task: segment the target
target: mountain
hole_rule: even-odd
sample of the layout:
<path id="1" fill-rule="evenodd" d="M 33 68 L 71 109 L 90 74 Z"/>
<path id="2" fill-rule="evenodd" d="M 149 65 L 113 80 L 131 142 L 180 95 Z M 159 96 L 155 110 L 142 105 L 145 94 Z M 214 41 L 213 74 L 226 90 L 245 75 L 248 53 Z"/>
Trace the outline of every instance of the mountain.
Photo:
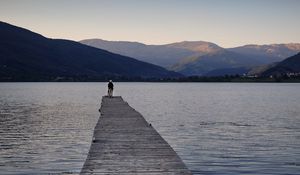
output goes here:
<path id="1" fill-rule="evenodd" d="M 234 48 L 224 49 L 222 52 L 222 48 L 214 47 L 214 49 L 211 49 L 211 53 L 204 55 L 188 57 L 184 59 L 180 62 L 173 66 L 171 70 L 179 72 L 186 75 L 199 75 L 212 76 L 233 75 L 238 74 L 259 75 L 264 71 L 274 66 L 276 62 L 282 61 L 285 58 L 295 54 L 300 51 L 300 44 L 294 43 L 289 44 L 283 44 L 261 45 L 248 45 Z"/>
<path id="2" fill-rule="evenodd" d="M 102 49 L 115 53 L 135 58 L 141 61 L 147 62 L 167 68 L 174 64 L 183 58 L 191 55 L 195 54 L 195 52 L 187 49 L 182 48 L 170 47 L 166 45 L 147 45 L 140 43 L 136 42 L 118 41 L 108 41 L 100 39 L 88 39 L 80 41 L 80 43 L 88 45 L 93 47 Z"/>
<path id="3" fill-rule="evenodd" d="M 248 45 L 227 49 L 229 50 L 237 53 L 254 56 L 260 59 L 267 64 L 274 62 L 279 62 L 285 59 L 286 58 L 296 54 L 300 51 L 300 44 L 298 43 L 291 43 L 287 44 L 281 44 L 261 45 Z"/>
<path id="4" fill-rule="evenodd" d="M 265 68 L 269 68 L 266 65 L 281 61 L 285 58 L 295 54 L 300 51 L 300 44 L 283 44 L 261 45 L 249 45 L 233 48 L 225 49 L 211 42 L 199 41 L 186 41 L 162 45 L 146 45 L 138 42 L 116 41 L 109 41 L 98 39 L 88 39 L 79 41 L 84 44 L 109 51 L 115 53 L 132 57 L 139 60 L 162 66 L 170 70 L 176 71 L 186 75 L 205 75 L 210 76 L 230 74 L 232 73 L 237 74 L 242 74 L 246 73 L 254 67 L 261 66 Z M 264 69 L 256 68 L 262 70 Z"/>
<path id="5" fill-rule="evenodd" d="M 47 80 L 57 77 L 87 77 L 96 79 L 111 76 L 142 77 L 172 77 L 181 76 L 177 73 L 168 71 L 158 66 L 136 60 L 132 58 L 116 54 L 111 53 L 107 51 L 84 45 L 74 41 L 59 39 L 50 39 L 38 34 L 25 29 L 2 22 L 0 22 L 0 77 L 1 81 L 12 80 L 10 81 Z"/>
<path id="6" fill-rule="evenodd" d="M 179 63 L 173 66 L 172 70 L 179 72 L 186 75 L 199 75 L 203 76 L 210 73 L 214 75 L 216 74 L 210 71 L 218 71 L 217 75 L 223 75 L 228 74 L 229 69 L 236 68 L 234 69 L 239 68 L 238 74 L 245 73 L 247 73 L 240 70 L 247 70 L 251 67 L 252 67 L 263 64 L 263 62 L 258 59 L 255 58 L 250 56 L 237 53 L 224 49 L 209 54 L 192 57 L 187 58 L 183 60 Z M 234 73 L 235 75 L 236 73 L 237 69 Z M 222 72 L 223 69 L 223 74 Z"/>
<path id="7" fill-rule="evenodd" d="M 295 73 L 300 75 L 300 53 L 297 54 L 286 59 L 281 62 L 280 62 L 274 66 L 268 69 L 262 73 L 262 76 L 267 76 L 274 75 L 281 76 L 290 73 Z"/>
<path id="8" fill-rule="evenodd" d="M 224 49 L 215 44 L 210 42 L 200 41 L 184 41 L 182 42 L 173 43 L 165 45 L 166 46 L 174 48 L 177 48 L 189 50 L 197 53 L 197 55 L 202 55 L 216 52 Z"/>
<path id="9" fill-rule="evenodd" d="M 180 48 L 186 48 L 194 51 L 198 51 L 203 54 L 195 54 L 192 56 L 184 58 L 179 62 L 172 66 L 170 70 L 176 71 L 186 75 L 218 76 L 239 74 L 240 75 L 249 73 L 252 74 L 261 73 L 261 71 L 265 70 L 273 66 L 275 62 L 281 61 L 285 58 L 295 54 L 300 51 L 300 44 L 295 43 L 287 44 L 258 45 L 248 45 L 234 48 L 224 49 L 212 43 L 192 42 L 183 42 L 176 44 L 171 44 L 179 47 Z M 206 43 L 207 47 L 204 47 Z"/>

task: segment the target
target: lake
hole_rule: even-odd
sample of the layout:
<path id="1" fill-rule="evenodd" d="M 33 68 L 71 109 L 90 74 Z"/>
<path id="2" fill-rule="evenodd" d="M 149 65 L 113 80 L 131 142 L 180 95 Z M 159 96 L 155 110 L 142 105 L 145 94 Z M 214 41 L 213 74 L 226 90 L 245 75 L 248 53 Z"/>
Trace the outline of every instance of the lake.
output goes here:
<path id="1" fill-rule="evenodd" d="M 174 149 L 194 174 L 299 174 L 300 170 L 300 84 L 270 83 L 115 83 L 115 95 L 120 95 L 134 108 L 141 113 Z M 78 174 L 86 158 L 91 141 L 94 127 L 100 115 L 98 111 L 101 101 L 101 97 L 106 94 L 107 83 L 0 83 L 0 174 L 40 174 L 55 173 Z"/>

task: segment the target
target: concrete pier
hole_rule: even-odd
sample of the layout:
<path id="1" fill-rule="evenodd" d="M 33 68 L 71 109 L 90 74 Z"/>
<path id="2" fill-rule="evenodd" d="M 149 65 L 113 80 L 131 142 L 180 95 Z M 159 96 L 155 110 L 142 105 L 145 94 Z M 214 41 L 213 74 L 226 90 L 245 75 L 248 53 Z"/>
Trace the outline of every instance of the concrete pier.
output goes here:
<path id="1" fill-rule="evenodd" d="M 192 174 L 187 168 L 175 151 L 171 147 L 159 134 L 144 118 L 141 114 L 131 107 L 120 97 L 112 97 L 114 98 L 103 97 L 100 110 L 101 114 L 94 131 L 94 139 L 92 143 L 86 160 L 80 174 L 97 174 L 102 175 L 106 174 L 147 175 L 188 175 Z"/>

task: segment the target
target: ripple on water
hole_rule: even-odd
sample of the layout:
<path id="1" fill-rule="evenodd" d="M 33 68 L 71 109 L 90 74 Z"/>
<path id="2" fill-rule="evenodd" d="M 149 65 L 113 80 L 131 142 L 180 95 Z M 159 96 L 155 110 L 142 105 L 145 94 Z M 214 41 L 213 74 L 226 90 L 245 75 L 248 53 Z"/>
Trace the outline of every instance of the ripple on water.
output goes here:
<path id="1" fill-rule="evenodd" d="M 299 98 L 300 100 L 299 84 L 287 84 L 201 83 L 115 83 L 116 89 L 116 95 L 121 95 L 133 107 L 142 114 L 174 148 L 194 174 L 300 174 L 300 119 Z M 85 160 L 90 144 L 93 130 L 99 116 L 98 110 L 100 105 L 101 96 L 106 93 L 106 83 L 0 83 L 0 174 L 30 174 L 53 173 L 78 174 Z"/>

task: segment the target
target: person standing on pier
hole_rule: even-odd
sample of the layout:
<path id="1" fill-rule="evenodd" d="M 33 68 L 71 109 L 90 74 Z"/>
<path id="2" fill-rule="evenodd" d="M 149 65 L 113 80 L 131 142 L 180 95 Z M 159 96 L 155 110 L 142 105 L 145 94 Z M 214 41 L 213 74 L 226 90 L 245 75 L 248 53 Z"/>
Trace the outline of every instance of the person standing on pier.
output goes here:
<path id="1" fill-rule="evenodd" d="M 111 99 L 113 95 L 113 90 L 114 86 L 111 79 L 110 81 L 109 79 L 108 88 L 108 95 Z"/>

